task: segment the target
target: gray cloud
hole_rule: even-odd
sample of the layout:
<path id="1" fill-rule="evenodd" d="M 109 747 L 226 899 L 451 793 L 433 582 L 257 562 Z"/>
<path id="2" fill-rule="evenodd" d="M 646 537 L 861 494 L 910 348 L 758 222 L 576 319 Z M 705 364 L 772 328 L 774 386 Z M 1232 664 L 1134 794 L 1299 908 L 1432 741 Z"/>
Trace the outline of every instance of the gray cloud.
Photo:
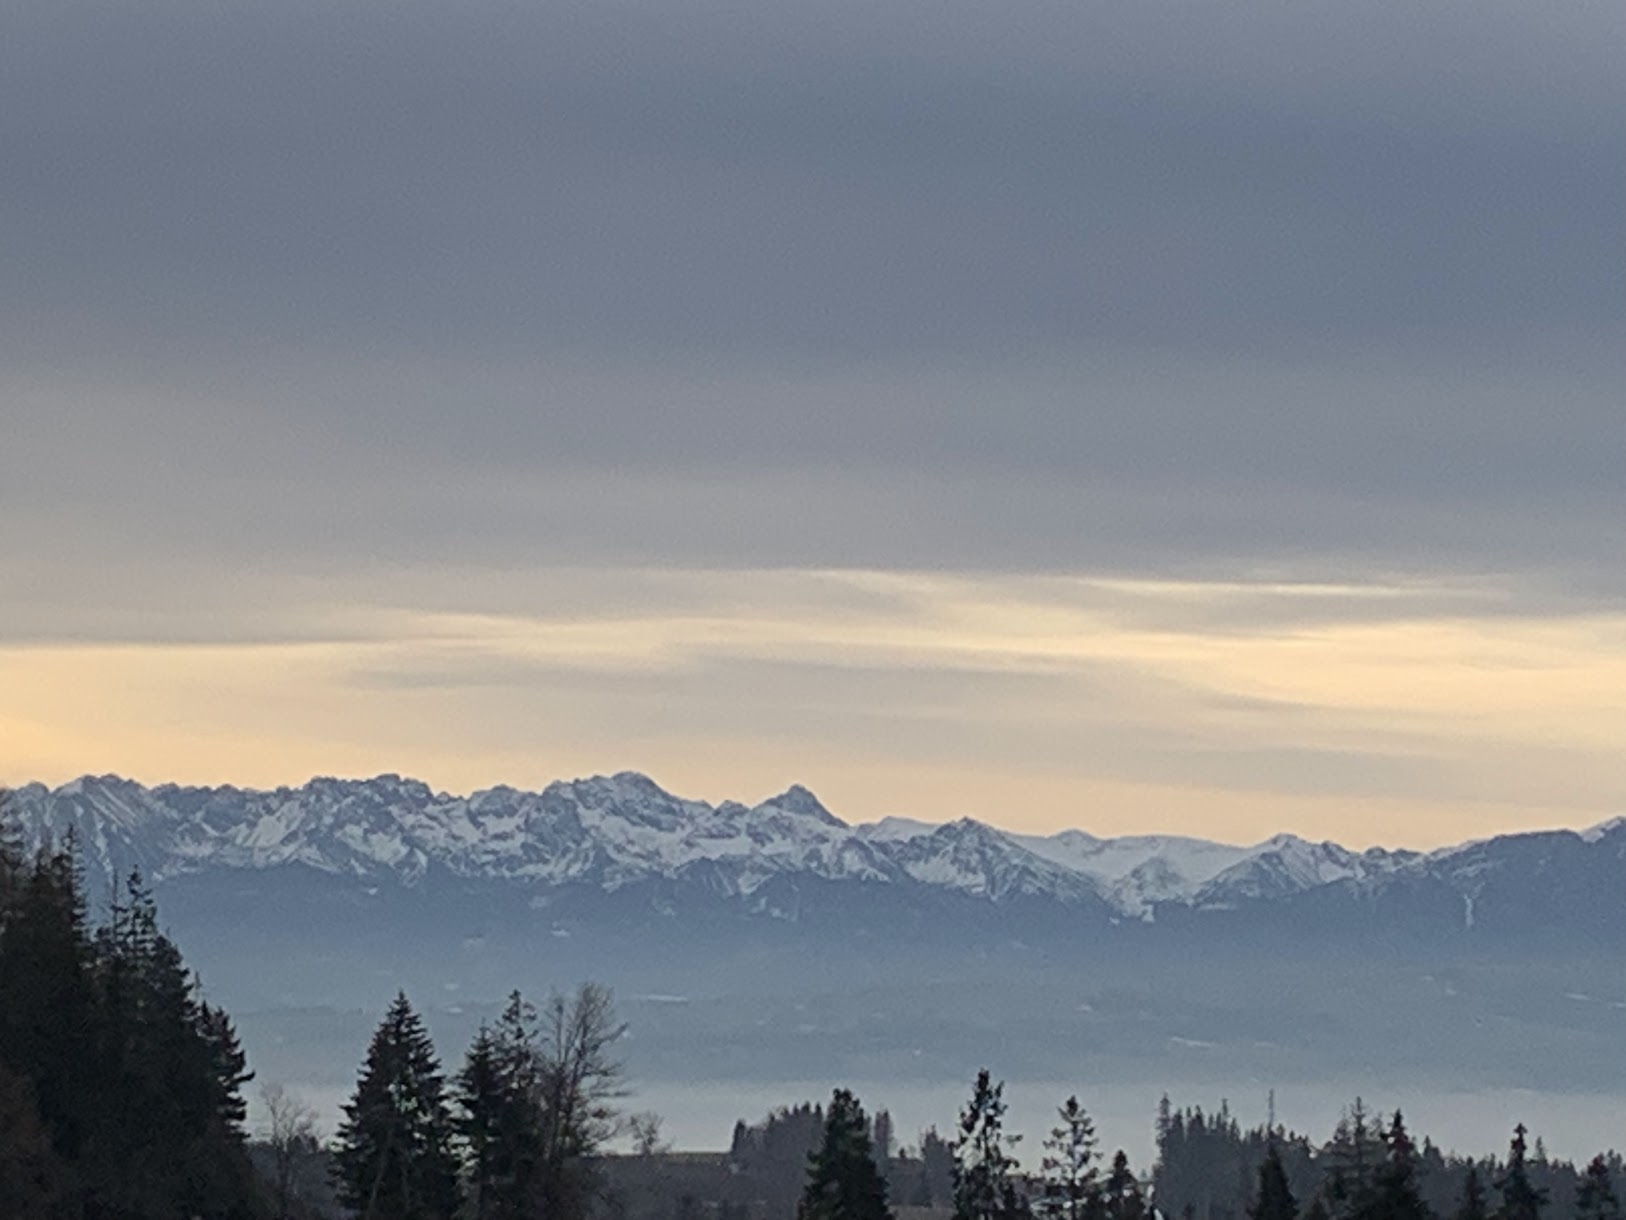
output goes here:
<path id="1" fill-rule="evenodd" d="M 1545 603 L 1620 596 L 1622 320 L 1626 320 L 1626 138 L 1620 126 L 1626 21 L 1617 5 L 1407 5 L 848 4 L 670 4 L 124 6 L 21 4 L 0 51 L 0 348 L 7 366 L 0 542 L 40 580 L 63 562 L 215 565 L 227 573 L 556 563 L 760 564 L 1358 574 L 1439 569 L 1497 575 Z"/>
<path id="2" fill-rule="evenodd" d="M 1595 326 L 1622 301 L 1614 247 L 1623 188 L 1620 88 L 1600 47 L 1626 30 L 1606 9 L 1537 24 L 1508 4 L 1419 15 L 1382 2 L 1292 17 L 1257 3 L 1216 10 L 1030 4 L 992 15 L 969 6 L 890 6 L 885 14 L 824 0 L 803 8 L 506 6 L 321 8 L 297 5 L 217 15 L 179 4 L 116 12 L 36 8 L 9 41 L 10 250 L 31 311 L 44 305 L 127 339 L 379 347 L 715 348 L 811 358 L 1133 340 L 1269 351 L 1334 335 L 1374 342 L 1429 331 L 1522 333 L 1534 326 Z"/>

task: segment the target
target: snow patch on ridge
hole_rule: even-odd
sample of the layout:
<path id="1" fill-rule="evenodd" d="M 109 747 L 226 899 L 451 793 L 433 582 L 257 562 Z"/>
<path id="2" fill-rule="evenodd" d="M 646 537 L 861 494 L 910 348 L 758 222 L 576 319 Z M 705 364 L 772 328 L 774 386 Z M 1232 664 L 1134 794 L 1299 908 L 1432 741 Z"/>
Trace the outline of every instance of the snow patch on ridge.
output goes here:
<path id="1" fill-rule="evenodd" d="M 1626 828 L 1626 814 L 1605 821 L 1579 832 L 1581 840 L 1588 843 L 1595 843 Z"/>

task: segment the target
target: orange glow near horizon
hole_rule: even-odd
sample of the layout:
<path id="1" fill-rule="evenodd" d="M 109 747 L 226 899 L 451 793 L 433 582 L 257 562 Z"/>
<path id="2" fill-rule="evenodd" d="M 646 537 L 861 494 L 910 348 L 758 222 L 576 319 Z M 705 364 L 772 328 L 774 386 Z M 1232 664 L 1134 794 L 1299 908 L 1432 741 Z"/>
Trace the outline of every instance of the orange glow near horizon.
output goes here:
<path id="1" fill-rule="evenodd" d="M 314 774 L 406 773 L 453 792 L 633 768 L 687 797 L 757 799 L 801 781 L 850 822 L 898 814 L 934 821 L 967 816 L 1031 833 L 1076 826 L 1097 834 L 1176 833 L 1250 843 L 1282 830 L 1351 844 L 1425 847 L 1517 829 L 1590 825 L 1621 811 L 1626 734 L 1626 616 L 1478 616 L 1431 606 L 1430 591 L 894 574 L 765 572 L 716 576 L 717 596 L 693 597 L 706 576 L 649 574 L 643 603 L 557 613 L 454 613 L 347 607 L 344 638 L 239 643 L 46 641 L 0 646 L 0 677 L 11 696 L 0 719 L 0 782 L 61 782 L 81 773 L 117 772 L 143 781 L 295 786 Z M 1249 630 L 1250 607 L 1275 625 Z M 691 595 L 667 600 L 675 580 Z"/>

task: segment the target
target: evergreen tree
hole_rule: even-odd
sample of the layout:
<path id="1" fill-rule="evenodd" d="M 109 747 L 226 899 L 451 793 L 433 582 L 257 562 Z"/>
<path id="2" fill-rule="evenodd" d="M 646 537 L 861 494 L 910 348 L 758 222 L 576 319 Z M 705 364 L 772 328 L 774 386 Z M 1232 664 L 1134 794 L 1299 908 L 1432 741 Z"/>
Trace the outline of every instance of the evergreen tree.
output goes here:
<path id="1" fill-rule="evenodd" d="M 875 1114 L 872 1124 L 872 1143 L 877 1165 L 881 1167 L 884 1175 L 886 1165 L 894 1156 L 894 1125 L 889 1111 L 881 1110 Z"/>
<path id="2" fill-rule="evenodd" d="M 98 1019 L 92 948 L 79 873 L 70 847 L 40 854 L 26 872 L 0 940 L 0 1060 L 32 1084 L 37 1112 L 50 1136 L 54 1152 L 65 1162 L 74 1162 L 83 1151 L 94 1114 L 106 1110 L 100 1083 L 106 1078 L 85 1050 L 95 1042 Z"/>
<path id="3" fill-rule="evenodd" d="M 953 1199 L 956 1164 L 953 1145 L 932 1126 L 921 1133 L 920 1143 L 921 1161 L 921 1193 L 925 1199 L 917 1205 L 928 1206 L 940 1206 Z"/>
<path id="4" fill-rule="evenodd" d="M 35 1106 L 32 1089 L 27 1081 L 0 1061 L 0 1215 L 9 1220 L 51 1220 L 59 1214 L 63 1168 L 52 1151 L 49 1138 Z"/>
<path id="5" fill-rule="evenodd" d="M 757 1143 L 754 1137 L 754 1130 L 742 1119 L 737 1119 L 732 1133 L 729 1156 L 731 1163 L 737 1170 L 743 1168 L 756 1149 Z"/>
<path id="6" fill-rule="evenodd" d="M 982 1068 L 976 1079 L 972 1098 L 960 1116 L 957 1140 L 954 1145 L 954 1171 L 953 1194 L 955 1220 L 1007 1220 L 1025 1215 L 1027 1209 L 1013 1177 L 1017 1162 L 1006 1150 L 1020 1138 L 1003 1134 L 1003 1119 L 1006 1109 L 1002 1096 L 1003 1084 L 992 1084 L 988 1070 Z"/>
<path id="7" fill-rule="evenodd" d="M 1397 1109 L 1384 1136 L 1385 1153 L 1384 1160 L 1374 1173 L 1368 1213 L 1374 1220 L 1429 1220 L 1430 1214 L 1420 1195 L 1417 1182 L 1416 1149 L 1405 1127 L 1402 1114 Z"/>
<path id="8" fill-rule="evenodd" d="M 1352 1220 L 1364 1220 L 1372 1215 L 1375 1170 L 1382 1157 L 1382 1146 L 1369 1121 L 1370 1116 L 1361 1098 L 1357 1097 L 1341 1119 L 1326 1153 L 1332 1165 L 1326 1184 L 1325 1193 L 1329 1209 L 1334 1215 Z"/>
<path id="9" fill-rule="evenodd" d="M 15 1056 L 26 1041 L 19 1009 L 25 998 L 19 988 L 29 984 L 19 965 L 14 944 L 8 949 L 8 928 L 20 909 L 29 873 L 19 828 L 13 820 L 9 793 L 0 788 L 0 1215 L 25 1220 L 42 1220 L 52 1214 L 59 1199 L 61 1170 L 35 1099 L 34 1090 L 21 1065 L 15 1070 L 8 1065 L 8 1056 Z"/>
<path id="10" fill-rule="evenodd" d="M 466 1055 L 464 1065 L 456 1080 L 456 1100 L 461 1111 L 454 1125 L 465 1154 L 465 1179 L 467 1212 L 473 1220 L 494 1220 L 499 1213 L 497 1197 L 502 1143 L 503 1114 L 506 1098 L 495 1039 L 488 1026 L 482 1025 Z"/>
<path id="11" fill-rule="evenodd" d="M 808 1102 L 789 1107 L 778 1107 L 769 1113 L 760 1125 L 739 1125 L 733 1145 L 733 1172 L 747 1174 L 757 1184 L 763 1209 L 770 1215 L 793 1216 L 804 1192 L 809 1158 L 818 1148 L 823 1137 L 824 1117 L 822 1105 Z"/>
<path id="12" fill-rule="evenodd" d="M 104 1103 L 91 1117 L 91 1134 L 81 1159 L 80 1176 L 93 1197 L 117 1201 L 129 1214 L 157 1216 L 185 1210 L 229 1210 L 235 1200 L 222 1141 L 241 1136 L 240 1082 L 226 1086 L 211 1038 L 223 1034 L 197 999 L 194 984 L 175 945 L 160 933 L 152 897 L 138 875 L 132 875 L 96 938 L 96 975 L 100 1002 L 92 1050 L 104 1087 Z M 236 1124 L 224 1113 L 234 1097 L 237 1105 Z"/>
<path id="13" fill-rule="evenodd" d="M 1506 1171 L 1497 1183 L 1502 1199 L 1500 1220 L 1540 1220 L 1541 1210 L 1545 1203 L 1544 1193 L 1536 1188 L 1530 1180 L 1527 1159 L 1526 1128 L 1522 1123 L 1516 1126 L 1510 1149 Z"/>
<path id="14" fill-rule="evenodd" d="M 228 1014 L 221 1008 L 202 1003 L 198 1010 L 197 1030 L 207 1054 L 213 1123 L 216 1131 L 234 1140 L 242 1139 L 247 1110 L 242 1087 L 254 1079 L 234 1026 Z"/>
<path id="15" fill-rule="evenodd" d="M 1074 1095 L 1058 1108 L 1058 1124 L 1043 1143 L 1046 1152 L 1041 1163 L 1041 1191 L 1040 1208 L 1046 1216 L 1062 1220 L 1086 1220 L 1101 1213 L 1101 1202 L 1095 1165 L 1097 1141 L 1093 1121 Z"/>
<path id="16" fill-rule="evenodd" d="M 1153 1191 L 1164 1213 L 1171 1216 L 1184 1210 L 1184 1206 L 1195 1207 L 1191 1200 L 1192 1193 L 1186 1164 L 1187 1142 L 1184 1112 L 1174 1110 L 1169 1095 L 1163 1094 L 1159 1101 L 1155 1126 L 1157 1151 L 1153 1172 Z"/>
<path id="17" fill-rule="evenodd" d="M 1579 1220 L 1621 1220 L 1622 1214 L 1619 1200 L 1614 1188 L 1608 1162 L 1604 1156 L 1598 1155 L 1589 1163 L 1576 1192 L 1576 1213 Z"/>
<path id="18" fill-rule="evenodd" d="M 10 792 L 0 788 L 0 931 L 2 931 L 20 896 L 26 875 L 26 858 L 20 826 L 14 816 Z"/>
<path id="19" fill-rule="evenodd" d="M 1297 1204 L 1291 1192 L 1279 1151 L 1273 1138 L 1268 1145 L 1265 1158 L 1258 1171 L 1257 1189 L 1254 1200 L 1247 1213 L 1251 1220 L 1297 1220 Z"/>
<path id="20" fill-rule="evenodd" d="M 1454 1220 L 1488 1220 L 1488 1211 L 1484 1189 L 1477 1168 L 1470 1164 L 1465 1175 L 1460 1201 L 1454 1216 Z"/>
<path id="21" fill-rule="evenodd" d="M 252 1214 L 256 1191 L 243 1140 L 241 1084 L 250 1075 L 226 1014 L 202 1003 L 177 947 L 159 932 L 155 907 L 139 875 L 132 875 L 114 902 L 108 923 L 92 933 L 85 911 L 82 882 L 71 837 L 62 851 L 43 851 L 12 885 L 7 910 L 0 920 L 0 1061 L 7 1083 L 5 1108 L 17 1114 L 0 1147 L 17 1140 L 30 1165 L 38 1161 L 30 1132 L 44 1136 L 63 1215 L 109 1220 L 201 1215 L 227 1220 Z M 25 1211 L 19 1201 L 0 1212 Z"/>
<path id="22" fill-rule="evenodd" d="M 345 1106 L 334 1149 L 335 1178 L 340 1200 L 363 1220 L 451 1220 L 459 1203 L 457 1164 L 452 1145 L 452 1123 L 443 1094 L 443 1080 L 429 1035 L 403 993 L 396 998 L 373 1037 L 353 1097 Z"/>
<path id="23" fill-rule="evenodd" d="M 542 1069 L 537 1043 L 536 1011 L 517 991 L 512 994 L 494 1029 L 482 1028 L 471 1047 L 456 1084 L 461 1117 L 457 1125 L 467 1154 L 471 1210 L 483 1220 L 518 1220 L 539 1214 L 543 1150 Z"/>
<path id="24" fill-rule="evenodd" d="M 232 1021 L 223 1009 L 199 1001 L 194 1036 L 203 1053 L 195 1058 L 202 1073 L 202 1093 L 192 1119 L 192 1150 L 188 1160 L 192 1177 L 181 1195 L 189 1214 L 212 1216 L 241 1215 L 253 1210 L 252 1202 L 258 1195 L 257 1177 L 248 1158 L 244 1125 L 247 1109 L 242 1090 L 253 1078 Z"/>
<path id="25" fill-rule="evenodd" d="M 827 1110 L 821 1144 L 809 1159 L 807 1181 L 798 1213 L 800 1220 L 890 1220 L 886 1183 L 876 1164 L 867 1118 L 855 1096 L 848 1090 L 836 1089 Z"/>
<path id="26" fill-rule="evenodd" d="M 1188 1205 L 1198 1217 L 1231 1220 L 1244 1213 L 1253 1199 L 1258 1162 L 1263 1157 L 1266 1139 L 1263 1131 L 1245 1138 L 1226 1104 L 1208 1116 L 1199 1107 L 1177 1112 L 1160 1103 L 1158 1122 L 1158 1158 L 1154 1167 L 1153 1188 L 1162 1213 L 1180 1216 Z"/>
<path id="27" fill-rule="evenodd" d="M 1107 1220 L 1142 1220 L 1145 1214 L 1145 1203 L 1140 1191 L 1139 1184 L 1129 1164 L 1126 1152 L 1120 1149 L 1115 1154 L 1110 1172 L 1103 1188 L 1104 1209 Z"/>

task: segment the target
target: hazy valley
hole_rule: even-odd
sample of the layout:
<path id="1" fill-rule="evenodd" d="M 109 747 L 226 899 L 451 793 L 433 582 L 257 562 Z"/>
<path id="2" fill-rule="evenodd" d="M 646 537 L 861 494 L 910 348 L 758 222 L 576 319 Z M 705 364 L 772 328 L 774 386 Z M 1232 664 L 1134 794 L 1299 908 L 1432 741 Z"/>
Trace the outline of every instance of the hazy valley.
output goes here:
<path id="1" fill-rule="evenodd" d="M 1156 1096 L 1257 1103 L 1271 1087 L 1310 1109 L 1332 1108 L 1355 1089 L 1382 1096 L 1516 1098 L 1533 1087 L 1595 1123 L 1621 1093 L 1620 1035 L 1626 1024 L 1626 823 L 1494 839 L 1428 853 L 1350 850 L 1282 835 L 1246 848 L 1172 836 L 1102 840 L 1074 830 L 1046 838 L 1013 835 L 979 822 L 845 824 L 802 788 L 751 806 L 683 801 L 636 774 L 550 785 L 540 794 L 500 788 L 461 799 L 394 776 L 266 792 L 143 786 L 111 777 L 19 789 L 14 802 L 31 839 L 77 835 L 94 894 L 134 867 L 151 878 L 168 926 L 215 997 L 235 1013 L 260 1074 L 337 1098 L 353 1077 L 355 1049 L 395 988 L 406 987 L 450 1046 L 464 1042 L 513 986 L 534 994 L 590 977 L 614 986 L 632 1029 L 624 1050 L 634 1081 L 696 1142 L 722 1140 L 729 1114 L 705 1133 L 694 1090 L 770 1104 L 795 1082 L 865 1081 L 922 1111 L 985 1062 L 1012 1079 L 1116 1093 L 1127 1123 L 1139 1095 L 1141 1132 Z M 1473 1105 L 1458 1105 L 1457 1130 L 1474 1139 Z"/>

